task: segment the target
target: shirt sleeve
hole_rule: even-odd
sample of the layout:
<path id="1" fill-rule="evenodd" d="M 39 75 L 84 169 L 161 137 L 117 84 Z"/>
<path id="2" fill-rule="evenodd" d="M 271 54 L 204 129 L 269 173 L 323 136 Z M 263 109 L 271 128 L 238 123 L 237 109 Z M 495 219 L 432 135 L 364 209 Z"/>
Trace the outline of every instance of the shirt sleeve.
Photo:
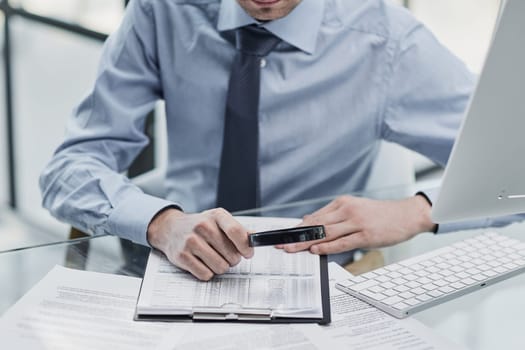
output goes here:
<path id="1" fill-rule="evenodd" d="M 438 41 L 428 29 L 419 23 L 414 23 L 398 41 L 391 62 L 383 122 L 381 128 L 382 137 L 386 140 L 400 144 L 429 158 L 439 165 L 445 166 L 461 123 L 462 117 L 474 88 L 476 79 L 463 63 Z"/>
<path id="2" fill-rule="evenodd" d="M 43 196 L 43 204 L 55 217 L 91 234 L 114 234 L 147 246 L 146 232 L 150 221 L 157 212 L 174 203 L 145 194 L 123 175 L 131 163 L 148 142 L 144 129 L 145 119 L 161 95 L 161 90 L 155 44 L 155 23 L 152 15 L 142 0 L 130 1 L 121 26 L 105 43 L 94 88 L 74 111 L 68 122 L 65 141 L 60 145 L 40 177 L 40 186 Z"/>

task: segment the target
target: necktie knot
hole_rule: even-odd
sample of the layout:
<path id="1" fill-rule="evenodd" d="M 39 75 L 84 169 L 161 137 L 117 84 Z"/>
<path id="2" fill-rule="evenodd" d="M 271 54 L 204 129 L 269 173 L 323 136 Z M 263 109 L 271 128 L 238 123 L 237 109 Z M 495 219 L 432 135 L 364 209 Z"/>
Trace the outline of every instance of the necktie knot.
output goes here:
<path id="1" fill-rule="evenodd" d="M 261 57 L 268 55 L 280 41 L 280 39 L 265 29 L 254 25 L 239 28 L 236 33 L 236 41 L 237 49 L 246 54 Z"/>

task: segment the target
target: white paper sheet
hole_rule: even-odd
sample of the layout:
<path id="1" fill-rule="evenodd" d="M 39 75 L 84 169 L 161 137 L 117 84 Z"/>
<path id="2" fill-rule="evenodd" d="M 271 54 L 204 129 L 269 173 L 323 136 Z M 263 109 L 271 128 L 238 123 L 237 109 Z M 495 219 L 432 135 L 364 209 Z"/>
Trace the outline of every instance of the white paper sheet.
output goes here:
<path id="1" fill-rule="evenodd" d="M 2 349 L 48 349 L 59 350 L 63 349 L 88 350 L 106 349 L 117 350 L 123 349 L 140 350 L 155 348 L 172 325 L 163 323 L 133 322 L 133 315 L 141 279 L 137 278 L 68 269 L 57 265 L 38 283 L 0 318 L 0 336 Z"/>
<path id="2" fill-rule="evenodd" d="M 329 263 L 331 305 L 332 309 L 332 323 L 326 327 L 313 327 L 299 325 L 295 328 L 301 328 L 304 333 L 308 332 L 311 337 L 328 338 L 339 342 L 339 348 L 362 350 L 435 350 L 442 349 L 451 350 L 460 349 L 460 347 L 437 335 L 417 320 L 410 318 L 399 320 L 335 288 L 335 282 L 348 278 L 352 275 L 337 264 Z"/>

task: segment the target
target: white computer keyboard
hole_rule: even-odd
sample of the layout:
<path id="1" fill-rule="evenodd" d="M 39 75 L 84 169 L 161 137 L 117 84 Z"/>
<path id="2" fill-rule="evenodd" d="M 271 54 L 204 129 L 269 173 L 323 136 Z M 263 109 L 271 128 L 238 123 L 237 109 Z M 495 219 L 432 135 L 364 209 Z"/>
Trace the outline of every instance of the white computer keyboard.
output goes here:
<path id="1" fill-rule="evenodd" d="M 525 243 L 502 235 L 490 232 L 396 263 L 375 270 L 337 283 L 336 287 L 398 318 L 406 317 L 411 314 L 441 303 L 510 277 L 519 273 L 525 271 Z"/>

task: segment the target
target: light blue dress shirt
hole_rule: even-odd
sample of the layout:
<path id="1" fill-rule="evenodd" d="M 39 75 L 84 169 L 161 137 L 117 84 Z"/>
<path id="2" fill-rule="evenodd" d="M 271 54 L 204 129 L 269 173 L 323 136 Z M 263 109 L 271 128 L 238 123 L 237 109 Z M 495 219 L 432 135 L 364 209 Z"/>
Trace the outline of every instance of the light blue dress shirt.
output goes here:
<path id="1" fill-rule="evenodd" d="M 235 54 L 232 29 L 256 22 L 233 0 L 132 0 L 122 24 L 105 45 L 95 86 L 74 112 L 68 124 L 66 138 L 43 173 L 40 182 L 45 206 L 57 217 L 93 234 L 112 233 L 145 245 L 147 226 L 154 215 L 164 207 L 176 203 L 189 213 L 214 207 L 222 143 L 225 104 L 230 68 Z M 262 206 L 351 192 L 364 188 L 381 140 L 394 142 L 425 155 L 442 166 L 446 163 L 475 79 L 465 66 L 404 8 L 382 0 L 303 0 L 287 17 L 261 24 L 284 41 L 266 58 L 261 70 L 261 97 L 259 119 L 260 141 L 259 151 L 261 202 Z M 146 115 L 161 98 L 166 102 L 168 143 L 167 198 L 161 199 L 144 194 L 122 174 L 148 141 L 143 131 Z"/>

